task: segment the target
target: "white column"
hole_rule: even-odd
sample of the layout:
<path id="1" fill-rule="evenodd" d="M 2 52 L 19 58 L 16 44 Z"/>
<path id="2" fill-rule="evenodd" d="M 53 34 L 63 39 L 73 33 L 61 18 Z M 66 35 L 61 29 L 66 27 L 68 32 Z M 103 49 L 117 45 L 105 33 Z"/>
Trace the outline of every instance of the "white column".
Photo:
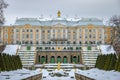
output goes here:
<path id="1" fill-rule="evenodd" d="M 77 34 L 76 32 L 77 39 L 76 37 L 77 41 L 76 41 L 78 45 L 79 43 L 79 37 L 80 31 L 79 33 L 79 28 L 77 28 Z"/>
<path id="2" fill-rule="evenodd" d="M 103 27 L 102 30 L 102 43 L 104 44 L 105 43 L 105 39 L 103 38 L 105 38 L 104 29 Z"/>
<path id="3" fill-rule="evenodd" d="M 40 36 L 39 34 L 40 45 L 42 42 L 42 37 L 41 39 L 42 33 L 41 28 L 40 27 L 39 32 Z"/>
<path id="4" fill-rule="evenodd" d="M 18 41 L 22 42 L 22 29 L 20 29 L 20 40 Z"/>
<path id="5" fill-rule="evenodd" d="M 12 43 L 16 43 L 16 30 L 17 29 L 13 28 L 14 33 L 13 36 L 14 36 L 13 40 L 14 42 Z"/>

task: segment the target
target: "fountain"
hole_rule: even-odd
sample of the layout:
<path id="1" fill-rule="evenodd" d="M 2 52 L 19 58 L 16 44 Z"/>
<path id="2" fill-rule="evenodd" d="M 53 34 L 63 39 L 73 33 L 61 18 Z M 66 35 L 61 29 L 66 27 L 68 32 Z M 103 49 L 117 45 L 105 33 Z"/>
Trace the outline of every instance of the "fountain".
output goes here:
<path id="1" fill-rule="evenodd" d="M 56 71 L 53 71 L 51 75 L 52 77 L 55 76 L 61 77 L 62 76 L 68 76 L 68 74 L 64 71 L 62 71 L 64 70 L 60 68 L 60 62 L 59 62 L 57 67 L 58 68 L 54 70 Z"/>

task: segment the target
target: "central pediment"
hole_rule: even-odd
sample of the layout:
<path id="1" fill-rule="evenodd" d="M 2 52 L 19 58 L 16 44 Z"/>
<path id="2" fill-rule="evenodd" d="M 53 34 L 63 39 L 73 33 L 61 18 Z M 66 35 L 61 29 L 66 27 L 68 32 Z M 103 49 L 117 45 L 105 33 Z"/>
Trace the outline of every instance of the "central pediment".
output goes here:
<path id="1" fill-rule="evenodd" d="M 65 27 L 65 25 L 60 23 L 58 23 L 52 26 L 56 27 Z"/>

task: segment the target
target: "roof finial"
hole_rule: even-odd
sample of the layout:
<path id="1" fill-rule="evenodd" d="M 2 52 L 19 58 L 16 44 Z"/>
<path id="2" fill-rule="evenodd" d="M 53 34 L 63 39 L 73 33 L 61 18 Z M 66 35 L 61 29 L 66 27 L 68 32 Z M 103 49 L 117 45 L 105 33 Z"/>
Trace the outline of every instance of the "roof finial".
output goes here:
<path id="1" fill-rule="evenodd" d="M 61 17 L 61 14 L 60 9 L 57 14 L 58 14 L 58 17 Z"/>

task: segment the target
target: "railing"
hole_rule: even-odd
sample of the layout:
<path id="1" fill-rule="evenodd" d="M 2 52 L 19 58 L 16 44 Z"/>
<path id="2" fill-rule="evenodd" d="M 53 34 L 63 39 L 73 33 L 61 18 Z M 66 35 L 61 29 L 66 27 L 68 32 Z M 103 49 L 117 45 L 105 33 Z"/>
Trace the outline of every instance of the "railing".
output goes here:
<path id="1" fill-rule="evenodd" d="M 43 73 L 32 76 L 22 79 L 23 80 L 41 80 L 42 78 L 42 74 Z"/>
<path id="2" fill-rule="evenodd" d="M 90 46 L 88 45 L 93 46 L 97 46 L 97 44 L 20 44 L 23 45 L 27 45 L 40 46 Z"/>
<path id="3" fill-rule="evenodd" d="M 76 80 L 96 80 L 94 79 L 89 77 L 76 73 L 75 74 Z"/>

